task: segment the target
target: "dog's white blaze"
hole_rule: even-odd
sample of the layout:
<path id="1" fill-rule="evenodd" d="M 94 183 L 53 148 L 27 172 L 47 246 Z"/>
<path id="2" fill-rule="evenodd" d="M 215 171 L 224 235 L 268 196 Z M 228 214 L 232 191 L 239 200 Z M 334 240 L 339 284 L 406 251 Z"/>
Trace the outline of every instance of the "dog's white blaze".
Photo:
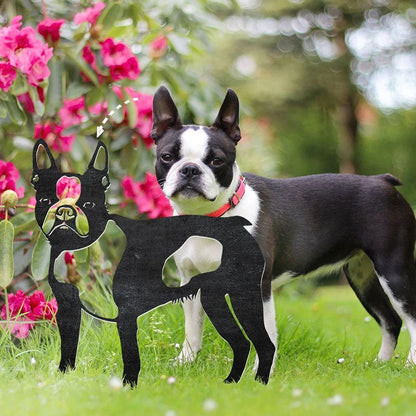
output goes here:
<path id="1" fill-rule="evenodd" d="M 203 160 L 207 156 L 208 150 L 208 144 L 209 138 L 206 132 L 201 127 L 197 128 L 190 128 L 184 131 L 181 136 L 181 142 L 180 153 L 181 159 L 185 159 L 189 161 L 199 161 Z"/>
<path id="2" fill-rule="evenodd" d="M 388 284 L 387 280 L 383 276 L 376 273 L 379 279 L 381 285 L 384 291 L 387 295 L 393 307 L 402 319 L 408 330 L 410 335 L 411 343 L 410 350 L 407 359 L 408 362 L 412 364 L 416 364 L 416 319 L 406 312 L 402 303 L 394 295 Z"/>

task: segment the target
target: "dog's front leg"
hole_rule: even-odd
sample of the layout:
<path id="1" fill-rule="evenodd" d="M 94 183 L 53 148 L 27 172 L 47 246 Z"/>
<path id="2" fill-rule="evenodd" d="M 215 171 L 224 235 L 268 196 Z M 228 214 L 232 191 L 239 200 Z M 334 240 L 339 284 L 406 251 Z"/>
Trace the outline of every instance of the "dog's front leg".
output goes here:
<path id="1" fill-rule="evenodd" d="M 205 314 L 200 299 L 200 292 L 193 300 L 183 300 L 183 306 L 185 322 L 185 337 L 181 351 L 178 357 L 178 362 L 181 364 L 194 361 L 202 346 L 202 337 Z M 178 266 L 179 273 L 181 280 L 181 286 L 182 286 L 188 283 L 194 275 L 198 274 L 192 264 L 186 264 L 186 262 L 178 262 L 176 259 Z"/>
<path id="2" fill-rule="evenodd" d="M 63 372 L 69 369 L 74 369 L 76 360 L 78 342 L 81 320 L 81 307 L 79 297 L 78 289 L 72 285 L 60 283 L 60 286 L 53 291 L 56 298 L 58 306 L 57 317 L 57 327 L 58 325 L 61 341 L 61 358 L 59 366 L 59 370 Z"/>
<path id="3" fill-rule="evenodd" d="M 52 249 L 50 259 L 48 281 L 55 297 L 57 301 L 58 308 L 56 318 L 61 340 L 61 358 L 59 366 L 60 371 L 65 372 L 66 370 L 75 368 L 76 359 L 81 319 L 81 304 L 77 287 L 57 281 L 54 274 L 54 269 L 55 261 L 59 254 Z"/>
<path id="4" fill-rule="evenodd" d="M 202 338 L 205 314 L 200 299 L 200 294 L 199 292 L 195 298 L 196 299 L 183 301 L 183 305 L 185 320 L 185 338 L 181 352 L 178 358 L 179 363 L 193 362 L 195 359 L 202 346 Z"/>
<path id="5" fill-rule="evenodd" d="M 126 315 L 120 314 L 117 320 L 117 324 L 121 345 L 123 364 L 124 368 L 123 373 L 123 383 L 134 387 L 137 385 L 138 377 L 140 370 L 140 357 L 137 338 L 137 315 Z"/>

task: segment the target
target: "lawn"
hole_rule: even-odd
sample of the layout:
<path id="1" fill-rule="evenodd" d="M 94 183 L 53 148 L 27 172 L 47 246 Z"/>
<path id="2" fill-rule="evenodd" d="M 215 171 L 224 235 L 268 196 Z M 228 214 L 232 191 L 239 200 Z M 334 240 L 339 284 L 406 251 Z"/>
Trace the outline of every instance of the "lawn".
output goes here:
<path id="1" fill-rule="evenodd" d="M 138 387 L 132 390 L 118 385 L 121 368 L 121 359 L 116 327 L 112 324 L 98 322 L 84 315 L 76 370 L 63 375 L 56 371 L 59 358 L 59 338 L 56 328 L 41 324 L 26 340 L 17 342 L 4 333 L 0 335 L 0 405 L 2 414 L 77 415 L 155 415 L 170 416 L 193 415 L 332 415 L 414 415 L 416 411 L 416 369 L 404 366 L 410 340 L 407 331 L 403 330 L 395 358 L 389 363 L 374 362 L 380 343 L 379 330 L 348 287 L 325 287 L 305 296 L 287 289 L 275 297 L 279 332 L 279 353 L 274 374 L 266 387 L 255 382 L 251 367 L 254 361 L 253 353 L 240 384 L 226 385 L 221 382 L 229 373 L 231 354 L 229 347 L 216 333 L 210 323 L 206 323 L 203 351 L 194 365 L 176 366 L 174 359 L 183 336 L 182 313 L 179 305 L 168 305 L 140 318 L 138 335 L 141 348 L 142 368 Z"/>

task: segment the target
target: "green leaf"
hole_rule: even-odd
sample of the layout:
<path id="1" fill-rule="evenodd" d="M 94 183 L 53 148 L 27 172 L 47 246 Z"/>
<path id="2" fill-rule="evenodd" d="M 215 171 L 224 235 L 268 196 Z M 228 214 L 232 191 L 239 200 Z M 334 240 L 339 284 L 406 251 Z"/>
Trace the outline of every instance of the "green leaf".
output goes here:
<path id="1" fill-rule="evenodd" d="M 97 75 L 91 67 L 86 63 L 82 57 L 76 55 L 72 49 L 68 47 L 69 48 L 64 48 L 64 51 L 67 57 L 86 75 L 91 81 L 94 85 L 98 87 L 100 86 Z"/>
<path id="2" fill-rule="evenodd" d="M 17 125 L 21 126 L 25 125 L 27 120 L 26 115 L 20 104 L 20 103 L 15 96 L 11 95 L 9 99 L 6 104 L 9 115 L 13 123 L 17 124 Z"/>
<path id="3" fill-rule="evenodd" d="M 123 13 L 123 9 L 119 3 L 115 3 L 110 6 L 111 7 L 106 7 L 100 17 L 99 21 L 103 26 L 105 30 L 108 30 L 114 27 L 116 22 L 122 17 Z"/>
<path id="4" fill-rule="evenodd" d="M 89 92 L 92 88 L 91 84 L 86 84 L 78 82 L 72 82 L 68 87 L 66 93 L 66 97 L 69 99 L 74 99 L 79 97 Z"/>
<path id="5" fill-rule="evenodd" d="M 10 221 L 13 224 L 15 233 L 17 235 L 22 232 L 32 230 L 35 228 L 36 221 L 34 216 L 34 212 L 29 212 L 25 213 L 19 214 L 13 217 Z"/>
<path id="6" fill-rule="evenodd" d="M 86 98 L 86 106 L 89 107 L 99 102 L 104 100 L 104 93 L 103 88 L 99 87 L 96 87 L 87 93 Z"/>
<path id="7" fill-rule="evenodd" d="M 178 53 L 182 55 L 188 55 L 190 52 L 190 40 L 189 38 L 185 36 L 181 36 L 175 33 L 170 33 L 169 36 L 169 40 L 174 50 Z"/>
<path id="8" fill-rule="evenodd" d="M 40 100 L 37 88 L 33 86 L 29 85 L 29 94 L 33 102 L 35 111 L 38 116 L 42 116 L 44 112 L 45 108 L 45 106 Z"/>
<path id="9" fill-rule="evenodd" d="M 108 112 L 114 111 L 114 112 L 111 117 L 116 123 L 121 123 L 124 119 L 124 106 L 117 110 L 117 106 L 122 103 L 121 102 L 120 98 L 118 96 L 112 89 L 108 89 L 106 96 L 107 106 Z"/>
<path id="10" fill-rule="evenodd" d="M 127 108 L 128 120 L 128 124 L 130 128 L 134 128 L 136 126 L 137 120 L 137 108 L 131 96 L 123 89 L 123 95 L 125 99 L 125 101 Z"/>
<path id="11" fill-rule="evenodd" d="M 13 245 L 14 235 L 14 228 L 12 224 L 8 221 L 3 220 L 0 224 L 0 284 L 3 288 L 7 287 L 13 278 L 14 272 Z"/>
<path id="12" fill-rule="evenodd" d="M 7 110 L 7 102 L 0 100 L 0 118 L 6 118 L 7 116 L 8 111 Z"/>
<path id="13" fill-rule="evenodd" d="M 84 249 L 76 251 L 73 253 L 76 261 L 76 266 L 78 273 L 82 276 L 87 276 L 90 268 L 90 257 L 91 253 L 89 252 L 91 251 L 90 247 Z"/>
<path id="14" fill-rule="evenodd" d="M 21 95 L 27 92 L 28 90 L 28 84 L 27 80 L 25 76 L 19 74 L 13 84 L 9 92 L 13 95 L 18 96 L 16 95 Z"/>
<path id="15" fill-rule="evenodd" d="M 75 222 L 77 231 L 82 235 L 87 235 L 89 231 L 89 225 L 87 217 L 85 215 L 77 214 Z"/>
<path id="16" fill-rule="evenodd" d="M 54 57 L 49 61 L 48 66 L 50 70 L 49 82 L 45 99 L 46 114 L 50 115 L 55 115 L 62 106 L 63 98 L 63 66 L 61 60 L 55 57 Z"/>
<path id="17" fill-rule="evenodd" d="M 41 232 L 39 232 L 38 237 L 33 250 L 32 255 L 32 262 L 31 266 L 33 278 L 37 281 L 41 280 L 48 276 L 49 269 L 50 253 L 51 248 L 49 243 L 45 235 Z"/>

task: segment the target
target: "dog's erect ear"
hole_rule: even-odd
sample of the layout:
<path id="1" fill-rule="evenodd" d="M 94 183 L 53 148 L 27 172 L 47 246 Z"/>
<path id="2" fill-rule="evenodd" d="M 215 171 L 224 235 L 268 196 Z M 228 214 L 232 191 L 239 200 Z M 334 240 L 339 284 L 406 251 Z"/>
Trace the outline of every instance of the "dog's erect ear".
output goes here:
<path id="1" fill-rule="evenodd" d="M 153 98 L 153 125 L 152 129 L 151 136 L 157 144 L 158 139 L 163 135 L 168 128 L 176 126 L 181 126 L 182 124 L 181 120 L 179 116 L 178 111 L 170 94 L 167 88 L 162 85 L 156 92 Z"/>
<path id="2" fill-rule="evenodd" d="M 87 169 L 86 173 L 90 171 L 97 172 L 102 176 L 101 181 L 102 185 L 106 188 L 110 185 L 109 177 L 108 176 L 109 162 L 108 151 L 104 143 L 99 140 L 93 155 Z"/>
<path id="3" fill-rule="evenodd" d="M 237 144 L 241 138 L 241 134 L 239 126 L 239 101 L 236 93 L 232 89 L 228 89 L 225 97 L 218 114 L 216 119 L 212 126 L 216 128 L 221 129 Z"/>
<path id="4" fill-rule="evenodd" d="M 38 139 L 35 144 L 33 150 L 33 171 L 37 171 L 41 169 L 57 169 L 56 163 L 45 140 L 43 139 Z M 45 163 L 45 166 L 40 166 L 39 161 L 42 155 L 39 153 L 43 153 L 43 159 L 47 158 L 50 163 Z"/>

